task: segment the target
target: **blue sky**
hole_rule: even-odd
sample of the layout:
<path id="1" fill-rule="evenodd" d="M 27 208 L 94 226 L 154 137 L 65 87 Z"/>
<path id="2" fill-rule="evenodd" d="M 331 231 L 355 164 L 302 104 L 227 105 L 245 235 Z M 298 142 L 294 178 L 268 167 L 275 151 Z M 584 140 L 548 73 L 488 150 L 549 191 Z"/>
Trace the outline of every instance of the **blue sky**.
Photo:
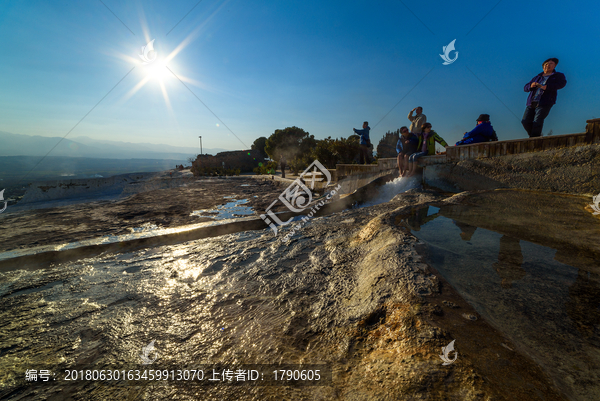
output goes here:
<path id="1" fill-rule="evenodd" d="M 450 143 L 458 141 L 464 132 L 473 128 L 478 114 L 488 113 L 501 140 L 527 136 L 520 124 L 527 96 L 522 87 L 541 70 L 542 61 L 552 56 L 561 59 L 557 69 L 566 75 L 568 82 L 545 123 L 544 134 L 551 129 L 555 135 L 585 131 L 585 120 L 600 117 L 599 77 L 600 53 L 598 49 L 600 4 L 597 0 L 568 2 L 550 1 L 397 1 L 249 1 L 119 1 L 113 0 L 59 1 L 22 0 L 0 2 L 0 35 L 2 46 L 0 69 L 0 130 L 17 134 L 63 137 L 96 105 L 67 138 L 80 136 L 117 141 L 163 143 L 178 146 L 198 146 L 198 135 L 202 135 L 204 148 L 243 149 L 260 136 L 268 136 L 276 129 L 297 125 L 319 138 L 346 136 L 368 119 L 374 143 L 388 131 L 410 124 L 405 115 L 414 107 L 421 106 L 436 131 Z M 153 38 L 158 61 L 163 60 L 183 43 L 179 52 L 165 65 L 185 82 L 186 87 L 165 68 L 132 95 L 131 90 L 150 73 L 138 57 L 142 46 Z M 442 48 L 455 38 L 458 58 L 452 65 L 442 66 Z M 167 105 L 160 81 L 169 100 Z"/>

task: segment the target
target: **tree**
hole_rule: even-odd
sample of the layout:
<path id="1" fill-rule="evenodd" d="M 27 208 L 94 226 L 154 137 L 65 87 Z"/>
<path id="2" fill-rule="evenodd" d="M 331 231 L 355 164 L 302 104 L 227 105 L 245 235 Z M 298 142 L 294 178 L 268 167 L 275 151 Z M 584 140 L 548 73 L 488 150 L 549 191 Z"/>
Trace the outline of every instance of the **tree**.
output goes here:
<path id="1" fill-rule="evenodd" d="M 293 170 L 305 168 L 309 164 L 311 150 L 316 146 L 316 141 L 312 135 L 300 128 L 294 126 L 288 127 L 282 130 L 278 129 L 266 140 L 265 151 L 270 158 L 279 161 L 282 154 L 286 159 L 288 164 Z"/>
<path id="2" fill-rule="evenodd" d="M 359 159 L 360 145 L 360 137 L 357 135 L 352 135 L 347 138 L 342 138 L 336 141 L 334 145 L 335 154 L 337 158 L 337 163 L 342 164 L 347 164 L 358 163 Z"/>
<path id="3" fill-rule="evenodd" d="M 321 140 L 316 140 L 316 146 L 311 150 L 310 159 L 313 160 L 317 160 L 322 163 L 325 167 L 333 169 L 336 168 L 336 164 L 350 164 L 358 162 L 359 148 L 359 135 L 351 135 L 349 138 L 331 139 L 331 137 Z"/>
<path id="4" fill-rule="evenodd" d="M 262 158 L 264 158 L 268 157 L 267 153 L 265 151 L 265 147 L 267 139 L 266 137 L 260 137 L 255 140 L 251 146 L 251 150 L 256 150 L 260 152 Z"/>
<path id="5" fill-rule="evenodd" d="M 278 163 L 274 161 L 270 161 L 270 162 L 265 163 L 261 163 L 260 162 L 259 167 L 253 168 L 255 173 L 260 175 L 275 174 L 276 171 L 278 166 Z"/>
<path id="6" fill-rule="evenodd" d="M 380 141 L 377 147 L 377 158 L 393 158 L 397 157 L 396 146 L 400 133 L 399 129 L 393 132 L 388 131 Z"/>
<path id="7" fill-rule="evenodd" d="M 321 163 L 328 168 L 335 168 L 335 164 L 339 161 L 335 153 L 335 144 L 338 139 L 334 140 L 330 137 L 321 140 L 317 140 L 316 145 L 311 151 L 311 159 L 317 160 Z"/>

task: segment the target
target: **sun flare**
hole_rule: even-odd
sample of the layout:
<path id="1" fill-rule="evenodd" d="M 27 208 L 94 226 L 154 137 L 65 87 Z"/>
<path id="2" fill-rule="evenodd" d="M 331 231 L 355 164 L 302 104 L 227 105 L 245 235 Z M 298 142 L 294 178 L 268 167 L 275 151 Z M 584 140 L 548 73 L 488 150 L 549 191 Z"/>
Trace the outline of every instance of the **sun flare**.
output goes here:
<path id="1" fill-rule="evenodd" d="M 121 99 L 122 104 L 126 102 L 148 84 L 159 87 L 168 110 L 173 113 L 167 89 L 171 90 L 170 86 L 175 82 L 180 81 L 180 83 L 187 87 L 186 83 L 199 87 L 206 90 L 208 85 L 192 79 L 183 75 L 179 72 L 176 64 L 173 59 L 194 40 L 199 36 L 202 31 L 206 28 L 206 24 L 224 7 L 225 2 L 172 49 L 170 53 L 165 52 L 165 41 L 161 38 L 152 37 L 144 16 L 142 14 L 141 24 L 143 29 L 145 44 L 137 48 L 136 55 L 129 54 L 116 53 L 116 57 L 135 65 L 139 81 L 129 90 L 125 93 Z"/>
<path id="2" fill-rule="evenodd" d="M 152 80 L 163 82 L 168 78 L 171 74 L 166 67 L 166 62 L 163 60 L 156 60 L 152 63 L 141 67 L 144 71 L 147 77 Z"/>

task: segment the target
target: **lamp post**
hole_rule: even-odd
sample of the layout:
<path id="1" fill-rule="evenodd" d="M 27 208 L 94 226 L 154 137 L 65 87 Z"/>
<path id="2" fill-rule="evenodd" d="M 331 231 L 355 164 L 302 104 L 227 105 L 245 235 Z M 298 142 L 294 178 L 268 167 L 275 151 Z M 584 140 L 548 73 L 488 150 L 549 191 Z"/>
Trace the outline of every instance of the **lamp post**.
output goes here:
<path id="1" fill-rule="evenodd" d="M 199 136 L 200 152 L 201 150 L 200 154 L 202 154 L 202 142 L 201 138 L 203 137 Z"/>

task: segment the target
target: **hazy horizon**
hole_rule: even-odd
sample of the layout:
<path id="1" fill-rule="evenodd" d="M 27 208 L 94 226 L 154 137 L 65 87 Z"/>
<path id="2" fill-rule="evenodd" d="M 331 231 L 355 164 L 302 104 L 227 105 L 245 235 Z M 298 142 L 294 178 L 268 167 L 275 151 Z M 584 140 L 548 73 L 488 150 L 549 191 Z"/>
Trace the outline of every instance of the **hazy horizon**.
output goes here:
<path id="1" fill-rule="evenodd" d="M 121 149 L 130 149 L 134 146 L 139 145 L 144 145 L 140 148 L 142 151 L 146 150 L 159 149 L 164 151 L 165 146 L 173 152 L 178 151 L 178 153 L 200 154 L 200 149 L 198 145 L 195 147 L 181 147 L 168 145 L 166 139 L 163 143 L 133 142 L 92 138 L 88 136 L 75 136 L 62 139 L 61 145 L 71 142 L 80 143 L 85 145 L 94 144 L 105 144 L 109 145 L 120 144 L 124 147 Z M 0 131 L 0 140 L 3 140 L 2 136 L 11 135 L 15 135 L 20 137 L 31 138 L 39 137 L 58 140 L 63 138 L 52 136 L 16 134 L 8 132 Z M 210 148 L 202 147 L 202 154 L 214 154 L 228 150 L 219 148 Z M 36 154 L 14 154 L 6 154 L 6 145 L 0 149 L 0 156 L 15 156 L 20 155 L 27 156 L 31 156 Z M 69 157 L 103 157 L 99 155 L 89 156 L 63 155 Z M 27 152 L 31 152 L 31 148 L 22 149 Z M 45 151 L 40 154 L 46 154 Z"/>

